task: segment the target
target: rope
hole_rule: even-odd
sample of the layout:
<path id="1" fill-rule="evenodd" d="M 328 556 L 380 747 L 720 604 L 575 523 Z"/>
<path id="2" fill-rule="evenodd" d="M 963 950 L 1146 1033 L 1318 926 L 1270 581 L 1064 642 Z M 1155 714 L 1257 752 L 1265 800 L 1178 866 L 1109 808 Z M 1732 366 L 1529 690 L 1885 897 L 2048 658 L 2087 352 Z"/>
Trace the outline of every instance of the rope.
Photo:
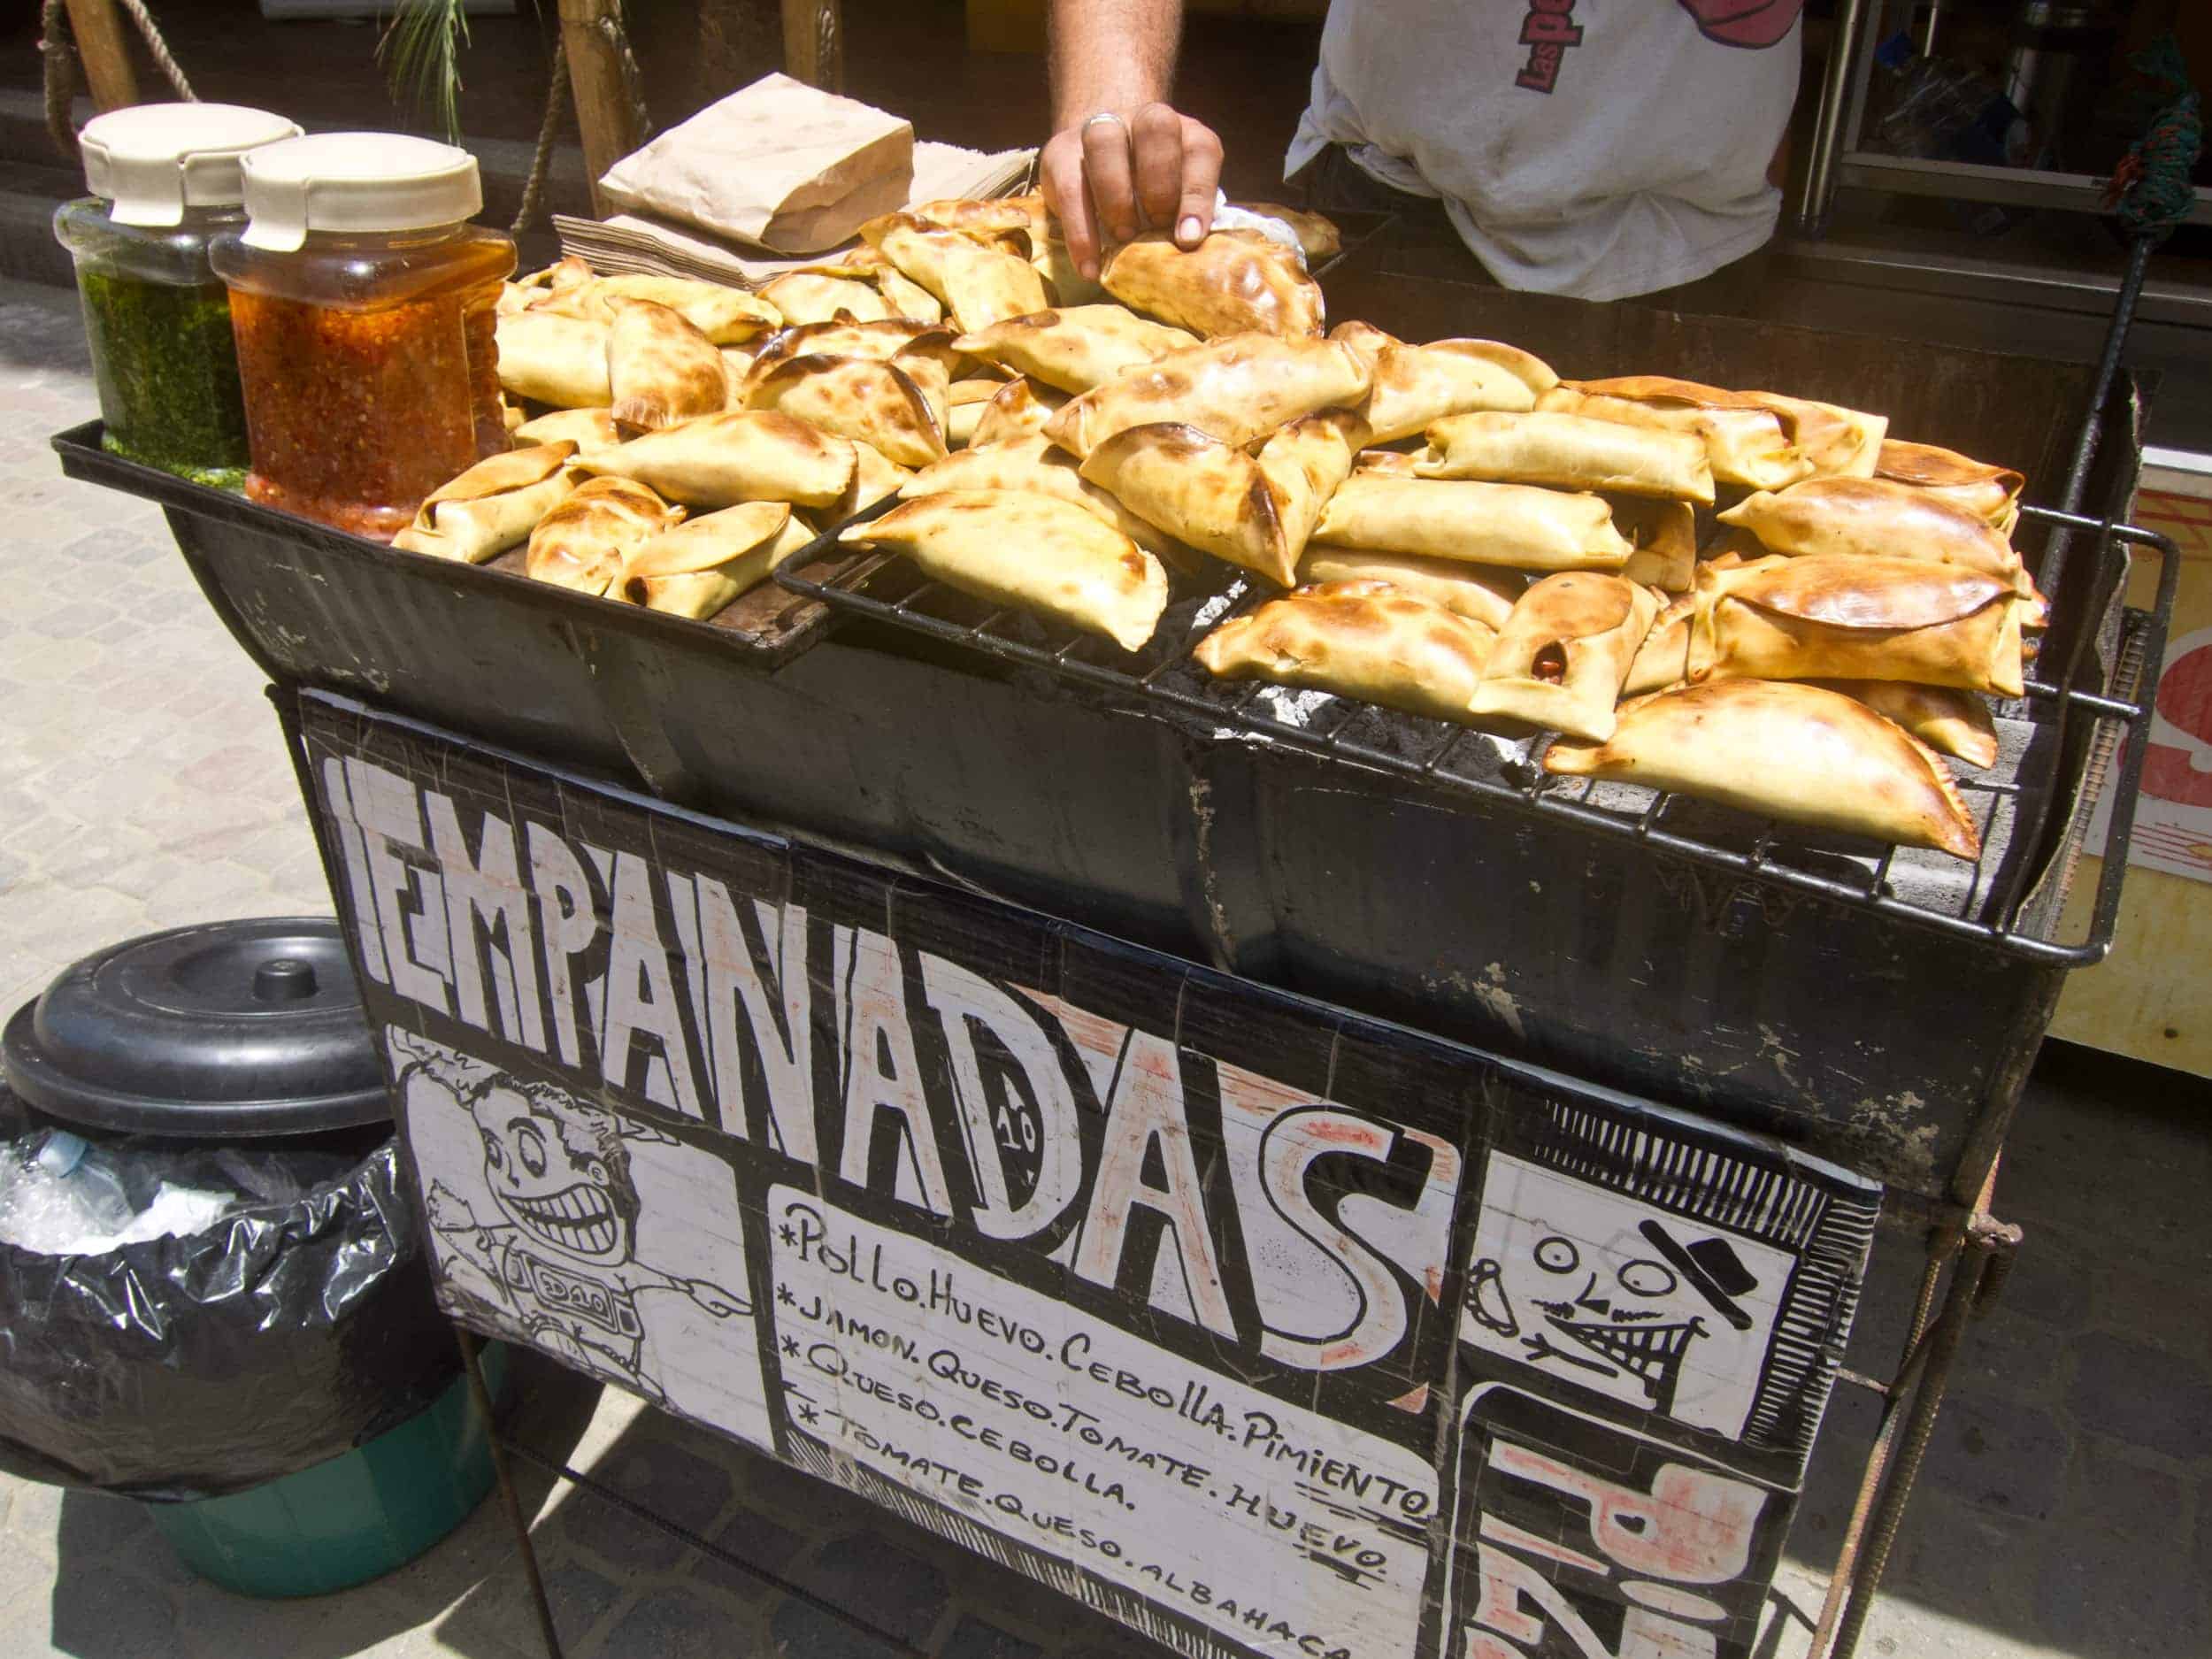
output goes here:
<path id="1" fill-rule="evenodd" d="M 134 23 L 155 62 L 180 99 L 186 102 L 198 102 L 182 71 L 174 59 L 142 0 L 117 0 L 119 4 Z"/>
<path id="2" fill-rule="evenodd" d="M 2168 32 L 2131 59 L 2131 67 L 2158 84 L 2170 101 L 2153 116 L 2143 136 L 2131 145 L 2107 185 L 2103 205 L 2115 211 L 2131 236 L 2163 241 L 2191 211 L 2194 203 L 2193 174 L 2203 139 L 2199 95 L 2190 84 L 2186 67 L 2173 34 Z"/>
<path id="3" fill-rule="evenodd" d="M 511 234 L 522 234 L 538 216 L 552 156 L 567 102 L 569 78 L 565 41 L 556 39 L 549 93 L 531 169 L 526 178 L 518 211 L 510 227 Z"/>
<path id="4" fill-rule="evenodd" d="M 42 58 L 45 115 L 50 138 L 64 156 L 74 158 L 78 147 L 71 115 L 74 92 L 76 55 L 69 36 L 64 0 L 43 0 L 39 49 Z"/>
<path id="5" fill-rule="evenodd" d="M 633 132 L 640 143 L 651 133 L 649 113 L 643 95 L 643 76 L 632 50 L 618 7 L 600 15 L 596 27 L 615 50 L 633 121 Z"/>

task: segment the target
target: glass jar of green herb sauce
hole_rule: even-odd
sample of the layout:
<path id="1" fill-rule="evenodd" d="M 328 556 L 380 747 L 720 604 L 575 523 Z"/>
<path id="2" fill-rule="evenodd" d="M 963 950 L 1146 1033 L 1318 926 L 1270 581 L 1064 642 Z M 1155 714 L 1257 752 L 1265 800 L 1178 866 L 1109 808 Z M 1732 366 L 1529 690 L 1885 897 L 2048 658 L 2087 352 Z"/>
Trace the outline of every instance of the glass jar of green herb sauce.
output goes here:
<path id="1" fill-rule="evenodd" d="M 299 134 L 295 123 L 265 111 L 223 104 L 170 104 L 136 106 L 96 117 L 79 136 L 92 197 L 65 204 L 55 213 L 55 234 L 73 256 L 108 449 L 219 488 L 237 488 L 250 457 L 227 291 L 209 264 L 209 242 L 243 221 L 240 157 L 254 148 Z"/>

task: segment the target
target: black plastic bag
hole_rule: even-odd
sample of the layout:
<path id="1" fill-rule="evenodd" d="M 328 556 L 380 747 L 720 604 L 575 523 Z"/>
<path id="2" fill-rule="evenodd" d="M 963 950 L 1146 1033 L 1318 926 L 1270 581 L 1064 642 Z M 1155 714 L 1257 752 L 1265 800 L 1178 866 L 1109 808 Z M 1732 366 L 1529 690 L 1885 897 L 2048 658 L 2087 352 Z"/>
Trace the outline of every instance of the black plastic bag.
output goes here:
<path id="1" fill-rule="evenodd" d="M 190 1500 L 238 1492 L 347 1452 L 424 1409 L 458 1373 L 455 1337 L 434 1307 L 414 1194 L 402 1172 L 396 1141 L 388 1140 L 343 1175 L 311 1187 L 297 1202 L 247 1206 L 200 1234 L 156 1239 L 95 1256 L 42 1256 L 0 1244 L 0 1468 L 35 1482 L 96 1487 L 153 1500 Z M 0 1100 L 1 1120 L 17 1102 Z"/>

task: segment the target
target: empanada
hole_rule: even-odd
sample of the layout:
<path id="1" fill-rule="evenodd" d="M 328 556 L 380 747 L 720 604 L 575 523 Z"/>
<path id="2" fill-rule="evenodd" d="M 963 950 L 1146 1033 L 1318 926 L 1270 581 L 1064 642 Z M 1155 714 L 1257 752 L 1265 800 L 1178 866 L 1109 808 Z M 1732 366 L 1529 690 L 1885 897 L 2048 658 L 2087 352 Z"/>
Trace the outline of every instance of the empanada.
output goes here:
<path id="1" fill-rule="evenodd" d="M 1768 551 L 1790 556 L 1844 556 L 1909 559 L 1954 565 L 2019 583 L 2025 579 L 2021 559 L 2006 537 L 1968 509 L 1926 490 L 1884 479 L 1829 478 L 1810 480 L 1778 492 L 1755 492 L 1718 516 L 1720 523 L 1750 532 Z"/>
<path id="2" fill-rule="evenodd" d="M 1042 279 L 1024 253 L 901 213 L 884 221 L 873 243 L 904 274 L 940 298 L 955 326 L 964 333 L 973 333 L 1005 319 L 1048 309 Z"/>
<path id="3" fill-rule="evenodd" d="M 857 460 L 852 442 L 791 416 L 773 411 L 733 411 L 710 415 L 575 457 L 574 465 L 588 472 L 634 479 L 675 501 L 699 507 L 719 508 L 757 500 L 782 501 L 805 507 L 829 507 L 840 500 L 853 482 Z"/>
<path id="4" fill-rule="evenodd" d="M 1695 511 L 1688 502 L 1655 500 L 1645 497 L 1615 496 L 1608 497 L 1615 526 L 1630 541 L 1634 549 L 1619 572 L 1627 580 L 1671 594 L 1683 594 L 1691 588 L 1696 562 Z"/>
<path id="5" fill-rule="evenodd" d="M 1157 424 L 1128 428 L 1093 449 L 1081 465 L 1082 479 L 1109 492 L 1131 511 L 1191 546 L 1214 554 L 1286 588 L 1293 585 L 1300 556 L 1325 502 L 1348 476 L 1365 429 L 1357 414 L 1341 410 L 1318 412 L 1287 425 L 1270 438 L 1256 457 L 1184 424 Z"/>
<path id="6" fill-rule="evenodd" d="M 596 477 L 588 479 L 552 506 L 530 532 L 524 566 L 530 578 L 593 595 L 607 594 L 633 549 L 685 519 L 685 509 L 666 503 L 652 488 L 626 478 Z"/>
<path id="7" fill-rule="evenodd" d="M 611 324 L 613 318 L 612 299 L 644 299 L 672 309 L 718 346 L 743 342 L 782 326 L 784 319 L 775 307 L 750 292 L 726 285 L 696 280 L 645 274 L 624 274 L 597 278 L 558 289 L 539 300 L 534 310 Z"/>
<path id="8" fill-rule="evenodd" d="M 1706 444 L 1709 468 L 1716 481 L 1763 489 L 1778 489 L 1812 475 L 1813 465 L 1790 441 L 1781 415 L 1720 389 L 1656 377 L 1624 377 L 1617 380 L 1565 383 L 1540 396 L 1536 407 L 1546 411 L 1572 413 L 1629 425 L 1694 434 Z"/>
<path id="9" fill-rule="evenodd" d="M 1167 577 L 1159 561 L 1081 507 L 1049 495 L 1012 491 L 955 491 L 932 494 L 908 501 L 877 519 L 850 526 L 840 536 L 845 543 L 902 552 L 933 579 L 987 601 L 1040 611 L 1135 652 L 1150 639 L 1168 600 Z"/>
<path id="10" fill-rule="evenodd" d="M 1190 333 L 1139 317 L 1118 303 L 1065 307 L 1008 319 L 953 342 L 957 351 L 1003 366 L 1071 394 L 1084 393 L 1129 370 L 1199 342 Z"/>
<path id="11" fill-rule="evenodd" d="M 866 322 L 891 319 L 893 312 L 883 294 L 872 281 L 856 277 L 833 276 L 812 271 L 795 271 L 784 273 L 762 285 L 757 295 L 773 305 L 787 324 L 806 324 L 845 319 Z"/>
<path id="12" fill-rule="evenodd" d="M 752 380 L 745 391 L 749 409 L 781 411 L 829 433 L 871 444 L 888 460 L 904 466 L 926 466 L 948 452 L 936 412 L 915 380 L 895 363 L 864 358 L 810 355 L 784 361 Z"/>
<path id="13" fill-rule="evenodd" d="M 1298 585 L 1355 581 L 1378 581 L 1494 629 L 1502 626 L 1528 582 L 1519 572 L 1421 556 L 1365 552 L 1310 541 L 1298 566 Z"/>
<path id="14" fill-rule="evenodd" d="M 1356 471 L 1336 490 L 1313 534 L 1317 541 L 1372 551 L 1417 554 L 1521 569 L 1618 571 L 1634 549 L 1616 526 L 1608 503 L 1594 494 L 1561 492 L 1519 485 L 1411 478 Z"/>
<path id="15" fill-rule="evenodd" d="M 1620 695 L 1626 698 L 1677 686 L 1686 681 L 1690 631 L 1697 603 L 1694 593 L 1686 593 L 1674 597 L 1659 613 L 1637 651 L 1621 687 Z"/>
<path id="16" fill-rule="evenodd" d="M 945 434 L 949 447 L 957 449 L 971 443 L 976 425 L 988 404 L 1003 388 L 1006 382 L 990 380 L 968 379 L 952 382 L 948 389 L 948 414 Z"/>
<path id="17" fill-rule="evenodd" d="M 1864 557 L 1765 557 L 1731 570 L 1699 567 L 1688 665 L 1690 679 L 1879 679 L 1993 692 L 2007 696 L 2023 695 L 2019 600 L 2010 581 L 1958 566 Z"/>
<path id="18" fill-rule="evenodd" d="M 1326 337 L 1331 341 L 1348 345 L 1367 363 L 1371 372 L 1384 349 L 1405 344 L 1399 338 L 1362 319 L 1353 319 L 1340 323 L 1329 330 Z"/>
<path id="19" fill-rule="evenodd" d="M 1879 448 L 1873 476 L 1915 487 L 1967 511 L 2008 534 L 2026 480 L 2021 472 L 1974 460 L 1957 452 L 1938 446 L 1886 440 Z"/>
<path id="20" fill-rule="evenodd" d="M 1217 679 L 1263 679 L 1276 684 L 1315 688 L 1410 713 L 1463 724 L 1495 636 L 1488 626 L 1381 582 L 1347 581 L 1303 588 L 1222 624 L 1199 643 L 1193 656 Z"/>
<path id="21" fill-rule="evenodd" d="M 1033 249 L 1031 262 L 1046 284 L 1050 305 L 1063 308 L 1099 303 L 1110 297 L 1096 280 L 1082 275 L 1064 242 L 1056 234 Z"/>
<path id="22" fill-rule="evenodd" d="M 841 523 L 899 491 L 902 486 L 915 474 L 915 471 L 890 461 L 868 442 L 855 441 L 856 468 L 852 483 L 835 504 L 821 512 L 822 522 L 830 525 Z"/>
<path id="23" fill-rule="evenodd" d="M 762 343 L 753 358 L 754 365 L 763 372 L 801 356 L 823 355 L 894 361 L 909 357 L 930 357 L 949 370 L 956 358 L 951 331 L 938 325 L 905 318 L 862 322 L 840 321 L 790 326 L 779 330 Z"/>
<path id="24" fill-rule="evenodd" d="M 1695 433 L 1661 430 L 1556 411 L 1512 412 L 1487 411 L 1456 415 L 1432 423 L 1427 434 L 1434 457 L 1417 469 L 1423 476 L 1519 483 L 1575 489 L 1594 489 L 1711 504 L 1716 488 L 1704 443 Z"/>
<path id="25" fill-rule="evenodd" d="M 873 273 L 873 279 L 894 318 L 939 324 L 945 320 L 945 307 L 936 296 L 887 262 Z"/>
<path id="26" fill-rule="evenodd" d="M 521 424 L 511 435 L 518 449 L 566 441 L 574 443 L 579 450 L 590 450 L 620 442 L 623 438 L 609 409 L 601 407 L 557 410 Z"/>
<path id="27" fill-rule="evenodd" d="M 526 539 L 542 516 L 576 487 L 577 478 L 566 466 L 578 445 L 565 440 L 495 455 L 479 462 L 431 494 L 419 506 L 414 519 L 393 539 L 394 547 L 468 563 L 483 563 Z"/>
<path id="28" fill-rule="evenodd" d="M 979 446 L 998 443 L 1043 433 L 1056 414 L 1067 402 L 1065 395 L 1021 377 L 1007 382 L 985 406 L 970 434 L 970 444 Z"/>
<path id="29" fill-rule="evenodd" d="M 722 510 L 687 521 L 640 544 L 627 555 L 613 589 L 615 596 L 646 608 L 701 620 L 712 617 L 813 541 L 813 534 L 785 503 L 756 502 Z"/>
<path id="30" fill-rule="evenodd" d="M 1256 231 L 1216 229 L 1194 249 L 1186 252 L 1164 233 L 1148 233 L 1113 250 L 1102 265 L 1100 280 L 1106 291 L 1130 307 L 1209 339 L 1252 332 L 1301 337 L 1320 336 L 1325 321 L 1323 293 L 1287 249 Z"/>
<path id="31" fill-rule="evenodd" d="M 1270 202 L 1243 201 L 1230 204 L 1243 211 L 1277 220 L 1289 227 L 1297 236 L 1301 250 L 1310 265 L 1328 259 L 1341 250 L 1341 237 L 1338 227 L 1324 215 Z"/>
<path id="32" fill-rule="evenodd" d="M 1423 476 L 1439 457 L 1437 452 L 1425 445 L 1421 449 L 1409 451 L 1386 449 L 1366 449 L 1356 458 L 1355 471 L 1406 477 Z"/>
<path id="33" fill-rule="evenodd" d="M 1927 746 L 1980 770 L 1993 764 L 1999 753 L 1998 735 L 1985 703 L 1974 693 L 1955 688 L 1885 680 L 1858 680 L 1817 682 L 1851 697 L 1893 721 Z"/>
<path id="34" fill-rule="evenodd" d="M 609 373 L 609 325 L 530 311 L 496 316 L 495 333 L 500 384 L 508 395 L 566 409 L 608 406 L 612 401 Z"/>
<path id="35" fill-rule="evenodd" d="M 1188 568 L 1193 561 L 1167 535 L 1136 515 L 1114 496 L 1081 478 L 1075 459 L 1036 433 L 959 450 L 903 480 L 897 492 L 906 499 L 949 491 L 1012 490 L 1049 495 L 1080 506 L 1174 568 Z"/>
<path id="36" fill-rule="evenodd" d="M 1532 585 L 1517 602 L 1498 635 L 1470 707 L 1477 716 L 1509 718 L 1591 741 L 1602 742 L 1614 732 L 1615 709 L 1624 680 L 1660 608 L 1652 592 L 1622 578 L 1586 570 L 1551 575 Z"/>
<path id="37" fill-rule="evenodd" d="M 1773 411 L 1786 419 L 1790 440 L 1811 465 L 1816 477 L 1868 477 L 1873 474 L 1888 426 L 1888 418 L 1824 403 L 1763 391 L 1737 392 L 1737 397 Z"/>
<path id="38" fill-rule="evenodd" d="M 1555 742 L 1544 756 L 1547 772 L 1632 783 L 1717 802 L 1759 816 L 1870 837 L 1878 841 L 1937 849 L 1971 861 L 1979 855 L 1979 834 L 1943 761 L 1895 724 L 1850 698 L 1814 685 L 1736 680 L 1700 685 L 1634 700 L 1622 706 L 1612 737 L 1597 747 Z"/>
<path id="39" fill-rule="evenodd" d="M 1421 345 L 1394 343 L 1383 346 L 1375 357 L 1371 398 L 1366 411 L 1377 443 L 1386 443 L 1419 434 L 1446 418 L 1474 411 L 1527 411 L 1534 407 L 1537 397 L 1558 386 L 1558 378 L 1547 364 L 1517 348 L 1486 340 L 1450 339 Z"/>
<path id="40" fill-rule="evenodd" d="M 1018 231 L 1036 243 L 1048 235 L 1050 219 L 1041 193 L 1031 192 L 1016 196 L 986 198 L 949 198 L 929 201 L 904 210 L 917 219 L 956 230 L 987 236 Z M 878 242 L 890 216 L 863 227 L 860 234 L 872 244 Z"/>
<path id="41" fill-rule="evenodd" d="M 1241 447 L 1286 424 L 1322 409 L 1356 405 L 1366 396 L 1371 383 L 1369 367 L 1352 347 L 1333 342 L 1247 333 L 1169 354 L 1078 396 L 1053 418 L 1045 431 L 1063 448 L 1081 457 L 1112 434 L 1133 426 L 1160 422 L 1187 423 L 1233 447 Z"/>
<path id="42" fill-rule="evenodd" d="M 616 297 L 607 302 L 613 319 L 608 334 L 607 357 L 613 418 L 621 426 L 650 432 L 725 408 L 729 385 L 720 351 L 701 331 L 672 309 L 648 300 Z"/>

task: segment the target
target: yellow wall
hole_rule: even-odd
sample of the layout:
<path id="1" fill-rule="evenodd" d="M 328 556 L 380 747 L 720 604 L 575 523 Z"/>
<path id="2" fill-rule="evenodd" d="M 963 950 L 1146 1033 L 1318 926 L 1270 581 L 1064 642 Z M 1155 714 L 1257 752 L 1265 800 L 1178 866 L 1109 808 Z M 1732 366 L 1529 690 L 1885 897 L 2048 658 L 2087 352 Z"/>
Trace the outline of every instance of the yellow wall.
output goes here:
<path id="1" fill-rule="evenodd" d="M 2202 1075 L 2212 1075 L 2212 884 L 2136 865 L 2127 872 L 2113 952 L 2104 964 L 2070 975 L 2052 1029 L 2053 1035 Z M 2170 634 L 2175 639 L 2212 626 L 2212 503 L 2146 489 L 2139 499 L 2137 522 L 2175 537 L 2185 557 Z M 2062 938 L 2078 938 L 2085 931 L 2102 861 L 2085 856 L 2071 888 Z M 2155 581 L 2156 560 L 2139 559 L 2129 592 L 2131 602 L 2148 605 Z"/>

